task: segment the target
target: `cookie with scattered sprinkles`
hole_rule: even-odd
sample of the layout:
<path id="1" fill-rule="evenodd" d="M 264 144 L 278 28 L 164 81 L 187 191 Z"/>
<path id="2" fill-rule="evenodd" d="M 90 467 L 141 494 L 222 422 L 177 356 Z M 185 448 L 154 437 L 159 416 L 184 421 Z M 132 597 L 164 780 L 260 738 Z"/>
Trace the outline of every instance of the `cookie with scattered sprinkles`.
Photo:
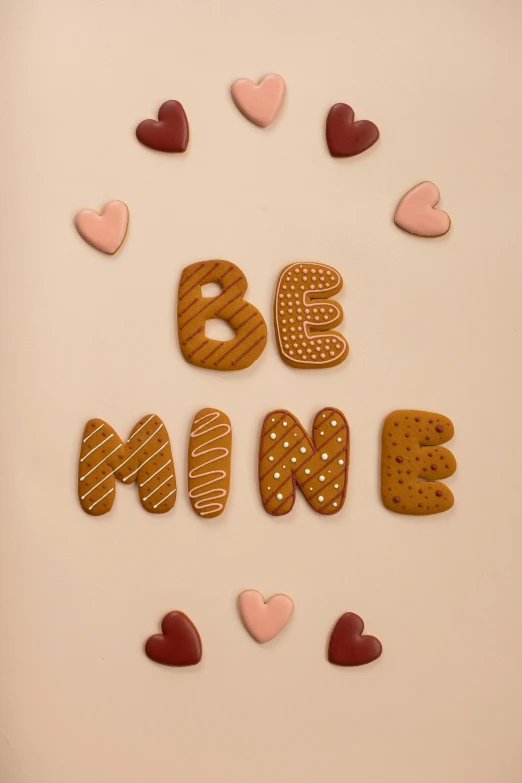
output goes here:
<path id="1" fill-rule="evenodd" d="M 454 434 L 454 426 L 448 418 L 440 414 L 414 410 L 397 410 L 387 416 L 382 431 L 381 470 L 381 497 L 386 508 L 397 513 L 413 515 L 428 515 L 444 512 L 454 505 L 454 498 L 450 489 L 440 481 L 454 474 L 456 469 L 456 460 L 452 453 L 440 444 L 450 441 Z"/>
<path id="2" fill-rule="evenodd" d="M 270 515 L 277 516 L 289 513 L 294 506 L 297 484 L 313 509 L 324 516 L 339 513 L 344 503 L 347 491 L 350 443 L 348 421 L 339 409 L 327 407 L 319 411 L 314 419 L 311 436 L 303 427 L 296 417 L 286 410 L 275 410 L 266 415 L 261 431 L 259 455 L 259 487 L 264 508 Z"/>

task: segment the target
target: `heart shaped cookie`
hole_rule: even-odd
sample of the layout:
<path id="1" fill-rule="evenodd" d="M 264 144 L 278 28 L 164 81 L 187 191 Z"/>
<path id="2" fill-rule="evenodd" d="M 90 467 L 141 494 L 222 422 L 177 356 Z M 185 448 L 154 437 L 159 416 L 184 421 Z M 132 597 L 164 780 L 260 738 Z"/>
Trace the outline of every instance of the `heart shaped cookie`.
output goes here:
<path id="1" fill-rule="evenodd" d="M 136 135 L 139 141 L 146 146 L 155 150 L 167 152 L 184 152 L 187 148 L 189 137 L 189 128 L 186 114 L 180 102 L 176 100 L 170 100 L 163 103 L 158 112 L 158 121 L 150 119 L 143 120 L 136 128 Z"/>
<path id="2" fill-rule="evenodd" d="M 282 76 L 272 73 L 264 76 L 257 85 L 249 79 L 243 78 L 236 80 L 231 87 L 231 93 L 234 101 L 242 113 L 251 121 L 261 127 L 266 127 L 272 123 L 277 116 L 282 106 L 285 95 L 286 87 L 285 81 Z"/>
<path id="3" fill-rule="evenodd" d="M 180 667 L 195 665 L 200 662 L 202 655 L 202 645 L 200 636 L 195 626 L 187 615 L 180 611 L 172 611 L 164 616 L 161 626 L 162 633 L 150 636 L 145 645 L 145 653 L 152 660 L 161 664 Z"/>
<path id="4" fill-rule="evenodd" d="M 91 209 L 82 209 L 75 217 L 75 224 L 79 233 L 86 242 L 102 252 L 113 255 L 121 246 L 125 238 L 128 226 L 129 214 L 128 207 L 124 202 L 116 200 L 106 204 L 101 213 Z"/>
<path id="5" fill-rule="evenodd" d="M 382 646 L 379 640 L 375 637 L 363 634 L 364 622 L 359 616 L 348 611 L 342 615 L 337 622 L 331 634 L 328 652 L 328 659 L 330 663 L 341 666 L 357 666 L 367 664 L 379 658 L 382 652 Z"/>
<path id="6" fill-rule="evenodd" d="M 278 594 L 273 596 L 265 602 L 263 595 L 255 590 L 247 590 L 240 594 L 238 601 L 239 611 L 243 622 L 247 630 L 254 639 L 260 643 L 265 643 L 275 638 L 286 626 L 292 614 L 294 606 L 292 599 L 288 595 Z"/>
<path id="7" fill-rule="evenodd" d="M 359 154 L 371 147 L 379 139 L 379 130 L 373 122 L 365 120 L 354 121 L 354 111 L 348 104 L 338 103 L 331 107 L 326 120 L 326 139 L 330 154 L 334 157 L 351 157 Z"/>
<path id="8" fill-rule="evenodd" d="M 396 225 L 411 234 L 424 237 L 436 237 L 444 235 L 449 231 L 451 223 L 450 217 L 446 212 L 434 208 L 440 199 L 440 193 L 435 183 L 424 181 L 414 187 L 403 196 L 397 208 L 394 219 Z"/>

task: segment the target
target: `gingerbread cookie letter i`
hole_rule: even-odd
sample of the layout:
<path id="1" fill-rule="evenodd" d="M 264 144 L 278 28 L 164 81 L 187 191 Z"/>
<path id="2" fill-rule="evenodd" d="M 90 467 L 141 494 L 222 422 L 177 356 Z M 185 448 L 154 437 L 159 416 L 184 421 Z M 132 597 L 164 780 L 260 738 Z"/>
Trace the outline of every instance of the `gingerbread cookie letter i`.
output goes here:
<path id="1" fill-rule="evenodd" d="M 190 434 L 188 453 L 188 478 L 189 498 L 193 508 L 200 516 L 210 518 L 220 516 L 226 505 L 229 491 L 232 438 L 232 432 L 229 417 L 224 413 L 214 408 L 205 408 L 198 412 L 194 419 Z"/>
<path id="2" fill-rule="evenodd" d="M 348 481 L 349 451 L 349 428 L 345 417 L 338 409 L 324 408 L 315 415 L 311 438 L 294 415 L 285 410 L 274 410 L 265 417 L 261 433 L 259 457 L 259 487 L 264 508 L 270 514 L 276 516 L 287 514 L 292 510 L 295 500 L 297 482 L 311 507 L 320 514 L 329 515 L 337 513 L 344 504 Z"/>
<path id="3" fill-rule="evenodd" d="M 342 289 L 343 283 L 341 275 L 333 268 L 322 264 L 306 263 L 295 263 L 286 267 L 281 274 L 277 285 L 274 303 L 274 321 L 277 345 L 282 359 L 288 364 L 297 368 L 327 368 L 341 363 L 347 357 L 349 349 L 348 343 L 340 333 L 331 330 L 343 321 L 343 311 L 341 305 L 329 299 Z"/>
<path id="4" fill-rule="evenodd" d="M 443 512 L 452 507 L 454 502 L 453 493 L 439 480 L 452 476 L 456 469 L 456 461 L 452 453 L 440 445 L 453 438 L 454 430 L 452 422 L 446 417 L 436 413 L 412 410 L 398 410 L 390 414 L 384 422 L 382 433 L 381 472 L 381 495 L 385 507 L 397 513 L 413 515 L 427 515 Z"/>
<path id="5" fill-rule="evenodd" d="M 144 416 L 135 426 L 126 442 L 122 441 L 112 427 L 101 419 L 95 418 L 87 422 L 82 439 L 79 462 L 78 487 L 81 506 L 86 513 L 95 516 L 106 514 L 111 510 L 115 499 L 115 477 L 125 485 L 137 482 L 140 501 L 146 511 L 157 514 L 167 512 L 174 506 L 176 498 L 176 483 L 173 459 L 167 430 L 161 419 L 155 414 Z"/>
<path id="6" fill-rule="evenodd" d="M 247 288 L 247 281 L 241 270 L 231 262 L 220 260 L 193 263 L 183 270 L 178 291 L 178 336 L 182 354 L 188 362 L 200 367 L 217 370 L 230 371 L 247 368 L 260 356 L 266 346 L 267 328 L 262 315 L 255 307 L 244 299 Z M 236 333 L 233 339 L 222 341 L 205 337 L 205 321 L 216 318 L 227 321 Z M 222 290 L 215 296 L 204 298 L 201 287 L 210 283 L 218 283 Z"/>

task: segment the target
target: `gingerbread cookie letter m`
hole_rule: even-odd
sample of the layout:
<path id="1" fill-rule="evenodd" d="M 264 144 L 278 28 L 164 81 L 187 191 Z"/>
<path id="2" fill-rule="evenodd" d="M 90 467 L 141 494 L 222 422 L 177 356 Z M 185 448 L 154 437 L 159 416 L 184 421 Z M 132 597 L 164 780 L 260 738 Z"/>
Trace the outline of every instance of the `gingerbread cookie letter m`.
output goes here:
<path id="1" fill-rule="evenodd" d="M 341 276 L 334 268 L 322 264 L 304 263 L 295 263 L 286 267 L 281 274 L 277 285 L 274 303 L 274 321 L 277 345 L 282 359 L 288 364 L 297 368 L 328 368 L 341 363 L 347 357 L 349 349 L 348 343 L 338 331 L 330 331 L 343 321 L 343 311 L 341 305 L 329 299 L 342 289 L 343 283 Z"/>
<path id="2" fill-rule="evenodd" d="M 184 269 L 179 285 L 178 296 L 178 336 L 182 354 L 189 363 L 209 369 L 231 371 L 247 368 L 261 355 L 266 344 L 267 334 L 266 323 L 258 310 L 244 299 L 247 288 L 247 280 L 239 268 L 228 261 L 216 260 L 192 264 Z M 229 323 L 236 333 L 235 338 L 223 341 L 208 338 L 205 334 L 205 322 L 213 318 L 219 318 Z M 217 296 L 203 298 L 202 286 L 210 283 L 218 283 L 222 290 Z"/>
<path id="3" fill-rule="evenodd" d="M 344 415 L 335 408 L 324 408 L 315 415 L 311 437 L 304 429 L 294 415 L 285 410 L 275 410 L 267 415 L 262 426 L 259 455 L 259 487 L 264 508 L 270 514 L 276 516 L 287 514 L 294 506 L 297 483 L 306 499 L 315 511 L 325 515 L 331 515 L 339 512 L 344 503 L 347 489 L 349 457 L 349 427 Z"/>
<path id="4" fill-rule="evenodd" d="M 452 476 L 456 469 L 456 461 L 452 453 L 440 445 L 453 438 L 454 430 L 452 422 L 441 414 L 412 410 L 398 410 L 390 414 L 384 422 L 382 434 L 381 469 L 381 495 L 385 507 L 397 513 L 413 515 L 428 515 L 445 511 L 453 506 L 454 500 L 452 492 L 438 480 Z"/>
<path id="5" fill-rule="evenodd" d="M 145 510 L 151 513 L 165 513 L 173 507 L 176 499 L 176 482 L 172 454 L 167 430 L 161 419 L 155 414 L 144 416 L 135 426 L 125 444 L 110 425 L 98 418 L 91 419 L 85 427 L 80 452 L 78 482 L 79 497 L 83 510 L 95 517 L 111 511 L 115 498 L 115 477 L 126 485 L 137 481 L 140 501 Z"/>

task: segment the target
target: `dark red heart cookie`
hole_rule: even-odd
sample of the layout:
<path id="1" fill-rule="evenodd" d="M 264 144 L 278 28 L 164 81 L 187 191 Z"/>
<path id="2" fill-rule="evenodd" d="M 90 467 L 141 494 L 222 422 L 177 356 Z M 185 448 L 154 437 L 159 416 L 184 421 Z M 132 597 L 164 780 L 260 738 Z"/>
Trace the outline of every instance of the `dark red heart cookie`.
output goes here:
<path id="1" fill-rule="evenodd" d="M 150 119 L 143 120 L 136 128 L 136 136 L 141 143 L 148 147 L 159 151 L 172 152 L 185 152 L 189 139 L 189 129 L 187 117 L 182 105 L 176 100 L 169 100 L 162 104 L 158 112 L 158 121 Z"/>
<path id="2" fill-rule="evenodd" d="M 367 635 L 363 636 L 364 622 L 359 616 L 348 611 L 340 617 L 333 629 L 330 639 L 328 653 L 328 659 L 330 663 L 341 666 L 357 666 L 367 664 L 379 658 L 382 652 L 381 642 L 375 637 Z"/>
<path id="3" fill-rule="evenodd" d="M 348 104 L 338 103 L 331 107 L 326 120 L 326 139 L 330 154 L 334 157 L 350 157 L 360 154 L 372 146 L 379 139 L 379 131 L 376 125 L 368 120 L 361 120 L 354 122 L 354 111 Z"/>
<path id="4" fill-rule="evenodd" d="M 202 656 L 202 645 L 200 636 L 195 626 L 187 615 L 180 611 L 172 611 L 165 615 L 161 625 L 162 633 L 150 636 L 145 645 L 145 653 L 151 660 L 164 665 L 183 667 L 198 664 Z"/>

